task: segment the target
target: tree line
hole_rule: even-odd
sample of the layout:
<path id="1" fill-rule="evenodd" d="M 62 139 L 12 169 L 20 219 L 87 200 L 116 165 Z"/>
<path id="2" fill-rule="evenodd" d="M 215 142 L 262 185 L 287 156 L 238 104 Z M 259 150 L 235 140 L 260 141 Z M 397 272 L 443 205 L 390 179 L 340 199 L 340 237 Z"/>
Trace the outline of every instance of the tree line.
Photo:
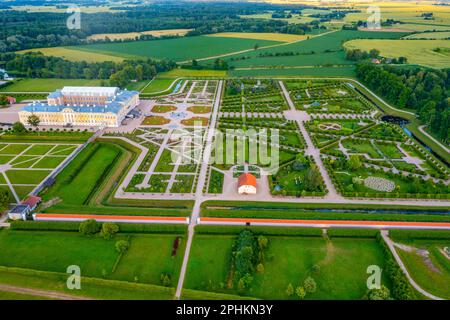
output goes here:
<path id="1" fill-rule="evenodd" d="M 154 60 L 150 59 L 142 60 L 128 60 L 121 62 L 113 62 L 109 61 L 101 62 L 84 62 L 69 61 L 58 57 L 46 56 L 38 52 L 29 52 L 31 53 L 21 54 L 10 53 L 0 54 L 0 65 L 5 65 L 6 69 L 15 75 L 20 77 L 33 78 L 52 78 L 75 79 L 96 79 L 109 80 L 111 85 L 123 87 L 131 80 L 148 80 L 154 77 L 157 73 L 171 70 L 176 66 L 175 62 L 166 60 Z"/>
<path id="2" fill-rule="evenodd" d="M 429 130 L 446 143 L 450 141 L 450 68 L 441 70 L 418 67 L 406 67 L 378 66 L 367 63 L 361 63 L 357 65 L 356 72 L 357 77 L 369 87 L 384 98 L 398 107 L 415 110 L 422 122 L 428 126 Z"/>

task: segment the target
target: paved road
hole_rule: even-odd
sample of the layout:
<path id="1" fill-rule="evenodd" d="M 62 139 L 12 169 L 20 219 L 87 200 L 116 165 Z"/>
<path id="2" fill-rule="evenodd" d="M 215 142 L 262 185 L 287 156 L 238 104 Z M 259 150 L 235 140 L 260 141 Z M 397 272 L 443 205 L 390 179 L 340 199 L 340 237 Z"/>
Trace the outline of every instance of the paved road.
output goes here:
<path id="1" fill-rule="evenodd" d="M 421 125 L 423 126 L 419 126 L 419 130 L 425 135 L 435 142 L 437 144 L 448 153 L 450 153 L 450 148 L 449 148 L 441 143 L 441 142 L 437 140 L 423 129 L 427 126 L 425 125 Z"/>
<path id="2" fill-rule="evenodd" d="M 14 286 L 0 284 L 0 291 L 12 292 L 15 293 L 35 296 L 47 298 L 51 299 L 68 300 L 93 300 L 95 299 L 80 296 L 76 296 L 62 293 L 54 291 L 50 291 L 34 289 Z"/>
<path id="3" fill-rule="evenodd" d="M 180 299 L 186 273 L 194 232 L 195 226 L 200 213 L 200 207 L 203 200 L 203 189 L 206 183 L 209 162 L 212 150 L 213 142 L 220 103 L 220 99 L 223 88 L 223 81 L 219 81 L 215 99 L 212 111 L 211 119 L 206 138 L 205 147 L 203 150 L 201 166 L 195 197 L 195 201 L 188 230 L 188 237 L 186 245 L 185 253 L 180 274 L 175 296 L 176 299 Z"/>
<path id="4" fill-rule="evenodd" d="M 394 246 L 394 244 L 388 235 L 388 231 L 382 229 L 381 234 L 383 239 L 388 246 L 396 261 L 412 286 L 419 292 L 423 295 L 433 300 L 445 300 L 441 298 L 433 295 L 421 288 L 414 280 L 410 275 L 407 269 L 400 258 Z"/>

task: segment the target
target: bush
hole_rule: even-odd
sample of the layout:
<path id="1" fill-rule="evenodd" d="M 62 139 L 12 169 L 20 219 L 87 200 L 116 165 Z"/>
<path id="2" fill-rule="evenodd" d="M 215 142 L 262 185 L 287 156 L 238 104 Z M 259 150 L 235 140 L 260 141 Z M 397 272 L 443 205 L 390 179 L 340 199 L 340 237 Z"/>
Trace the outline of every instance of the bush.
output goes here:
<path id="1" fill-rule="evenodd" d="M 128 250 L 129 246 L 130 245 L 128 241 L 124 240 L 120 240 L 116 242 L 115 245 L 116 250 L 122 255 L 123 254 Z"/>
<path id="2" fill-rule="evenodd" d="M 42 221 L 12 221 L 9 227 L 13 230 L 29 230 L 52 231 L 80 231 L 80 222 L 64 222 Z"/>
<path id="3" fill-rule="evenodd" d="M 106 222 L 102 224 L 101 232 L 101 236 L 106 239 L 111 239 L 114 235 L 115 233 L 119 232 L 119 227 L 117 224 L 110 222 Z"/>
<path id="4" fill-rule="evenodd" d="M 327 233 L 330 238 L 337 237 L 343 237 L 362 238 L 376 238 L 380 230 L 376 229 L 355 229 L 335 228 L 331 228 L 329 229 L 328 229 Z"/>
<path id="5" fill-rule="evenodd" d="M 101 227 L 100 223 L 99 223 L 94 219 L 89 219 L 84 221 L 80 224 L 79 231 L 79 232 L 85 235 L 92 235 L 96 234 L 100 231 Z"/>

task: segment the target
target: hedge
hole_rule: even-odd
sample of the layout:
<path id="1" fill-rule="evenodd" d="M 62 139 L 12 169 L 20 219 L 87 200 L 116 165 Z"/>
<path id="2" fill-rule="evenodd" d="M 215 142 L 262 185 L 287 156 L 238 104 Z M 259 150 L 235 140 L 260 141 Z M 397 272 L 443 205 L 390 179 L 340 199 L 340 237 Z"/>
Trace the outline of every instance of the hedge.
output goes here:
<path id="1" fill-rule="evenodd" d="M 197 234 L 219 234 L 226 235 L 228 234 L 233 235 L 237 234 L 246 229 L 250 230 L 256 234 L 260 235 L 275 236 L 301 236 L 322 237 L 322 230 L 319 228 L 291 227 L 279 227 L 257 226 L 222 226 L 202 225 L 198 225 L 195 229 Z"/>
<path id="2" fill-rule="evenodd" d="M 390 237 L 394 239 L 438 239 L 436 240 L 443 239 L 450 239 L 450 230 L 411 230 L 399 229 L 397 230 L 391 230 L 389 233 Z"/>
<path id="3" fill-rule="evenodd" d="M 80 222 L 33 221 L 12 221 L 10 227 L 13 230 L 25 230 L 48 231 L 71 231 L 78 232 L 79 230 Z M 169 234 L 178 233 L 184 234 L 187 230 L 187 226 L 183 225 L 155 224 L 143 224 L 121 223 L 117 223 L 120 233 L 171 233 Z"/>
<path id="4" fill-rule="evenodd" d="M 379 230 L 375 229 L 364 229 L 354 228 L 350 229 L 344 228 L 331 228 L 327 230 L 327 233 L 330 238 L 339 237 L 365 238 L 376 238 L 379 233 Z"/>

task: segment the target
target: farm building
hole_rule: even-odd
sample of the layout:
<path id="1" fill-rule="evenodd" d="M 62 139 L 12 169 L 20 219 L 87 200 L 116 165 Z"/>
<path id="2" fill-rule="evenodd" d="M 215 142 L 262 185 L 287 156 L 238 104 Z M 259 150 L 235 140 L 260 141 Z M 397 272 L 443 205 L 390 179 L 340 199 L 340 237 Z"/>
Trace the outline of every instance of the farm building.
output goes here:
<path id="1" fill-rule="evenodd" d="M 256 194 L 257 190 L 257 184 L 256 177 L 253 175 L 249 173 L 242 173 L 238 178 L 238 193 L 241 194 Z"/>
<path id="2" fill-rule="evenodd" d="M 135 91 L 120 90 L 118 87 L 65 87 L 52 93 L 47 98 L 47 103 L 34 102 L 24 107 L 19 113 L 20 120 L 23 124 L 27 124 L 29 116 L 33 114 L 39 117 L 41 125 L 64 125 L 87 126 L 118 127 L 127 114 L 139 104 L 139 93 Z"/>

